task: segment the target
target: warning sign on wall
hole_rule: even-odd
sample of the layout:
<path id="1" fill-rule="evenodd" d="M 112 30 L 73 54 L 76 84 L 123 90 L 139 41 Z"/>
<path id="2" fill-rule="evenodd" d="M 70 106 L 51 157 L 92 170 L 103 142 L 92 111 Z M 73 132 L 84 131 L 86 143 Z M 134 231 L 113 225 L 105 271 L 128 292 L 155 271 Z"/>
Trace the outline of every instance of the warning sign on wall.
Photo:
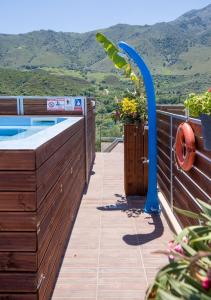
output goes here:
<path id="1" fill-rule="evenodd" d="M 65 99 L 63 98 L 54 98 L 50 99 L 47 99 L 47 110 L 50 111 L 64 111 L 65 109 Z"/>
<path id="2" fill-rule="evenodd" d="M 84 97 L 66 97 L 62 98 L 51 98 L 47 99 L 47 110 L 50 111 L 83 111 L 84 101 Z"/>

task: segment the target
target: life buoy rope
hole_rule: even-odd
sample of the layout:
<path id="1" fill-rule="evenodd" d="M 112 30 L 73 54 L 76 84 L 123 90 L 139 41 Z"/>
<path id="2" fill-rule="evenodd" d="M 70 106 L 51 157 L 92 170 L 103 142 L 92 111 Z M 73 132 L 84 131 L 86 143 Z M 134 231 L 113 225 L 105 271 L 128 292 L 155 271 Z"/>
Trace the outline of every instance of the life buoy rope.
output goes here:
<path id="1" fill-rule="evenodd" d="M 180 124 L 177 130 L 176 138 L 175 147 L 176 160 L 180 168 L 187 172 L 191 169 L 194 163 L 196 154 L 195 151 L 196 150 L 195 145 L 195 136 L 192 127 L 186 122 L 181 124 Z"/>

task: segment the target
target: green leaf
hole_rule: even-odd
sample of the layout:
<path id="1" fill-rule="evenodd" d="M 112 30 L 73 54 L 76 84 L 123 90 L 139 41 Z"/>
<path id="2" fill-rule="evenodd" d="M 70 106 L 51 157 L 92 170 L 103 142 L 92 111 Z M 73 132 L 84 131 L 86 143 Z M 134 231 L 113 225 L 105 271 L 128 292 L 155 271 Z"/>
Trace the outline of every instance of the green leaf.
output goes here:
<path id="1" fill-rule="evenodd" d="M 120 69 L 126 66 L 127 64 L 126 60 L 116 52 L 114 50 L 114 52 L 111 58 L 115 66 L 116 67 Z"/>
<path id="2" fill-rule="evenodd" d="M 125 58 L 120 55 L 119 54 L 120 51 L 119 50 L 106 36 L 101 33 L 97 33 L 96 36 L 97 41 L 102 44 L 103 47 L 105 51 L 116 67 L 121 69 L 122 68 L 128 65 L 128 64 Z"/>
<path id="3" fill-rule="evenodd" d="M 174 274 L 178 273 L 179 274 L 182 270 L 186 269 L 188 264 L 184 262 L 184 263 L 179 262 L 175 261 L 177 262 L 173 262 L 165 266 L 160 270 L 158 274 L 158 278 L 160 278 L 166 274 L 169 273 L 176 273 Z"/>
<path id="4" fill-rule="evenodd" d="M 207 203 L 198 199 L 195 200 L 199 203 L 199 204 L 201 208 L 204 212 L 206 214 L 210 217 L 211 217 L 211 205 L 210 205 Z"/>
<path id="5" fill-rule="evenodd" d="M 181 209 L 176 207 L 173 208 L 179 213 L 188 217 L 195 219 L 199 219 L 199 214 L 197 214 L 193 212 L 186 210 Z"/>
<path id="6" fill-rule="evenodd" d="M 161 298 L 163 300 L 176 300 L 180 299 L 181 300 L 180 296 L 179 298 L 175 296 L 174 296 L 170 293 L 160 289 L 159 288 L 157 292 L 158 294 Z"/>
<path id="7" fill-rule="evenodd" d="M 200 241 L 209 241 L 210 240 L 211 242 L 211 233 L 210 233 L 206 236 L 204 236 L 196 238 L 192 240 L 191 241 L 192 244 L 196 243 Z M 206 250 L 210 250 L 210 249 L 208 246 Z"/>

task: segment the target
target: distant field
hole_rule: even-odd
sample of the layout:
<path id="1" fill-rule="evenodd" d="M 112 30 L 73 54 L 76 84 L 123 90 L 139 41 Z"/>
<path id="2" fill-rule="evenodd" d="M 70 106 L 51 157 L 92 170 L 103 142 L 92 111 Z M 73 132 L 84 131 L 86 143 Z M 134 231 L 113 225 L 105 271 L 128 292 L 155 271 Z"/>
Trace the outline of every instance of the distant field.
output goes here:
<path id="1" fill-rule="evenodd" d="M 122 129 L 120 125 L 115 125 L 111 117 L 111 113 L 115 108 L 115 98 L 121 99 L 127 89 L 131 89 L 131 84 L 125 80 L 121 79 L 117 74 L 111 73 L 88 71 L 79 71 L 62 68 L 47 68 L 37 69 L 33 71 L 25 71 L 6 69 L 0 69 L 0 95 L 75 95 L 82 95 L 95 96 L 97 103 L 97 113 L 96 117 L 97 133 L 97 144 L 99 148 L 99 136 L 122 136 Z M 183 103 L 188 94 L 192 92 L 198 93 L 207 90 L 211 84 L 211 74 L 201 74 L 197 73 L 194 75 L 155 75 L 154 78 L 156 92 L 157 102 L 162 103 Z"/>

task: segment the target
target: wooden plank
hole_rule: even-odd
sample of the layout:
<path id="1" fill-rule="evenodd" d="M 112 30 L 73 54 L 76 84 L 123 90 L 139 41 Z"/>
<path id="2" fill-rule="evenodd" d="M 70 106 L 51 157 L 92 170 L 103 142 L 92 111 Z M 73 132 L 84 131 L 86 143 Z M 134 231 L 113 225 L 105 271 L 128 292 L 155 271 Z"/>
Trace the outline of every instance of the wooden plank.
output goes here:
<path id="1" fill-rule="evenodd" d="M 79 151 L 75 153 L 74 157 L 73 157 L 69 160 L 65 170 L 64 169 L 62 174 L 61 172 L 59 179 L 58 177 L 57 180 L 43 201 L 43 203 L 39 206 L 37 214 L 37 222 L 40 224 L 42 220 L 48 213 L 48 211 L 53 204 L 53 203 L 57 201 L 59 205 L 60 201 L 56 198 L 60 199 L 63 194 L 64 188 L 64 184 L 66 184 L 70 186 L 74 180 L 74 175 L 77 171 L 79 167 L 79 166 L 83 169 L 85 170 L 85 159 L 83 154 L 82 156 L 82 151 Z M 82 150 L 80 143 L 78 148 Z M 81 159 L 80 163 L 77 158 Z M 40 202 L 39 198 L 37 202 Z"/>
<path id="2" fill-rule="evenodd" d="M 26 98 L 25 96 L 24 101 L 24 111 L 25 115 L 82 115 L 82 112 L 78 111 L 48 111 L 47 108 L 47 98 L 45 99 L 35 99 L 37 100 Z"/>
<path id="3" fill-rule="evenodd" d="M 166 144 L 167 148 L 168 146 L 169 148 L 170 142 L 169 132 L 165 132 L 165 131 L 161 129 L 160 128 L 157 132 L 158 139 L 162 141 L 162 142 Z"/>
<path id="4" fill-rule="evenodd" d="M 168 115 L 163 115 L 162 113 L 158 112 L 157 113 L 157 118 L 158 120 L 162 120 L 168 123 L 170 118 Z"/>
<path id="5" fill-rule="evenodd" d="M 167 120 L 159 119 L 158 117 L 157 122 L 157 127 L 160 131 L 161 129 L 165 131 L 167 131 L 165 132 L 169 134 L 170 132 L 170 118 Z"/>
<path id="6" fill-rule="evenodd" d="M 71 126 L 59 134 L 59 139 L 58 136 L 55 136 L 55 137 L 44 144 L 37 149 L 36 150 L 36 167 L 37 169 L 52 155 L 56 152 L 58 148 L 59 148 L 69 140 L 73 134 L 74 135 L 80 129 L 84 126 L 84 119 L 81 119 L 76 123 Z"/>
<path id="7" fill-rule="evenodd" d="M 35 211 L 36 209 L 36 193 L 34 192 L 0 192 L 0 211 Z"/>
<path id="8" fill-rule="evenodd" d="M 14 293 L 8 293 L 10 294 L 6 293 L 0 293 L 0 300 L 38 300 L 38 298 L 37 294 L 29 293 L 31 294 L 27 293 L 23 293 L 25 294 L 21 293 L 18 294 Z"/>
<path id="9" fill-rule="evenodd" d="M 166 176 L 165 172 L 163 170 L 161 166 L 160 168 L 159 164 L 157 170 L 159 175 L 163 182 L 163 183 L 170 192 L 170 178 Z"/>
<path id="10" fill-rule="evenodd" d="M 29 231 L 29 232 L 33 231 L 37 231 L 36 217 L 36 213 L 32 212 L 10 212 L 4 213 L 6 212 L 0 212 L 0 232 L 12 231 L 16 232 L 15 231 L 19 232 L 20 231 Z"/>
<path id="11" fill-rule="evenodd" d="M 34 151 L 26 150 L 18 150 L 20 151 L 14 150 L 0 150 L 0 170 L 35 170 L 35 153 Z"/>
<path id="12" fill-rule="evenodd" d="M 50 243 L 41 267 L 39 271 L 40 274 L 45 273 L 46 279 L 41 286 L 39 293 L 39 299 L 48 299 L 52 293 L 52 288 L 53 288 L 60 265 L 62 258 L 62 254 L 64 253 L 65 247 L 69 238 L 71 230 L 73 226 L 77 211 L 80 204 L 81 197 L 81 193 L 84 182 L 80 179 L 84 178 L 82 170 L 80 170 L 76 181 L 80 183 L 77 188 L 74 188 L 74 194 L 69 194 L 66 200 L 65 210 L 63 210 L 63 215 L 62 215 L 52 239 Z"/>
<path id="13" fill-rule="evenodd" d="M 170 190 L 169 186 L 166 186 L 163 181 L 161 177 L 160 178 L 160 174 L 159 171 L 157 175 L 158 177 L 158 184 L 160 189 L 165 197 L 165 198 L 170 205 Z"/>
<path id="14" fill-rule="evenodd" d="M 148 158 L 148 129 L 145 129 L 144 131 L 144 135 L 143 139 L 144 139 L 143 143 L 143 147 L 144 157 Z M 144 164 L 143 163 L 144 175 L 144 193 L 147 194 L 148 188 L 148 163 Z"/>
<path id="15" fill-rule="evenodd" d="M 13 271 L 18 272 L 35 272 L 37 269 L 37 256 L 35 252 L 0 252 L 0 272 L 5 271 L 9 272 Z"/>
<path id="16" fill-rule="evenodd" d="M 37 288 L 37 278 L 36 273 L 12 273 L 0 272 L 0 292 L 4 292 L 6 293 L 10 292 L 23 293 L 32 292 L 36 292 Z"/>
<path id="17" fill-rule="evenodd" d="M 191 170 L 187 172 L 187 176 L 189 176 L 199 187 L 203 189 L 204 192 L 211 196 L 211 176 L 209 177 L 207 176 L 200 170 L 194 165 L 192 169 Z"/>
<path id="18" fill-rule="evenodd" d="M 32 251 L 36 251 L 37 247 L 37 237 L 35 232 L 0 232 L 0 251 L 25 251 L 23 252 Z"/>
<path id="19" fill-rule="evenodd" d="M 84 132 L 81 130 L 76 133 L 46 161 L 37 171 L 37 187 L 38 185 L 37 191 L 38 207 L 43 199 L 51 188 L 55 184 L 59 177 L 65 169 L 75 157 L 79 151 L 81 147 L 81 141 L 83 140 L 83 136 Z"/>
<path id="20" fill-rule="evenodd" d="M 0 99 L 0 115 L 17 115 L 17 99 L 14 99 L 10 98 L 12 99 Z"/>
<path id="21" fill-rule="evenodd" d="M 162 170 L 169 179 L 170 179 L 170 175 L 171 171 L 170 168 L 170 164 L 166 164 L 166 161 L 169 162 L 166 160 L 165 162 L 163 159 L 164 155 L 163 158 L 160 154 L 157 158 L 157 162 L 158 164 L 162 169 Z"/>
<path id="22" fill-rule="evenodd" d="M 187 210 L 190 210 L 197 213 L 200 211 L 198 207 L 195 203 L 190 195 L 186 191 L 180 181 L 177 177 L 174 177 L 173 188 L 173 203 L 174 207 L 176 207 Z M 183 226 L 189 226 L 194 224 L 198 224 L 198 221 L 196 220 L 191 219 L 187 217 L 177 213 L 175 210 L 174 213 L 179 221 Z"/>
<path id="23" fill-rule="evenodd" d="M 188 173 L 178 170 L 176 166 L 174 164 L 173 169 L 174 174 L 177 178 L 177 179 L 181 181 L 181 182 L 186 188 L 193 197 L 194 198 L 198 198 L 206 202 L 209 202 L 210 200 L 210 196 L 205 194 L 203 187 L 203 186 L 199 188 L 198 182 L 194 182 L 194 181 L 188 174 Z"/>
<path id="24" fill-rule="evenodd" d="M 170 159 L 170 158 L 158 145 L 157 150 L 158 154 L 157 152 L 158 158 L 159 158 L 163 161 L 170 171 L 170 162 L 171 164 Z"/>
<path id="25" fill-rule="evenodd" d="M 184 105 L 174 105 L 170 104 L 172 105 L 157 105 L 156 108 L 158 110 L 164 111 L 175 114 L 184 115 L 185 115 L 185 110 Z"/>
<path id="26" fill-rule="evenodd" d="M 42 260 L 45 250 L 54 232 L 57 225 L 58 216 L 62 213 L 66 205 L 64 200 L 67 199 L 68 195 L 72 195 L 73 191 L 72 192 L 72 187 L 77 183 L 75 186 L 76 189 L 79 182 L 76 181 L 77 175 L 80 169 L 84 173 L 83 169 L 85 166 L 84 162 L 79 157 L 80 161 L 76 161 L 77 168 L 73 171 L 72 175 L 70 169 L 68 170 L 64 177 L 60 179 L 55 187 L 52 192 L 55 198 L 54 202 L 48 211 L 43 221 L 41 222 L 38 237 L 39 250 L 38 257 L 38 264 Z M 57 197 L 61 197 L 58 202 Z M 59 189 L 62 184 L 62 190 Z M 85 185 L 85 179 L 83 179 L 84 183 Z"/>
<path id="27" fill-rule="evenodd" d="M 16 171 L 0 171 L 0 191 L 35 191 L 36 189 L 36 181 L 35 172 L 31 171 L 24 171 L 20 172 Z"/>
<path id="28" fill-rule="evenodd" d="M 125 125 L 124 130 L 125 134 L 124 151 L 124 183 L 125 191 L 126 195 L 145 195 L 145 186 L 143 161 L 144 157 L 144 145 L 143 124 L 138 126 L 130 124 L 131 125 Z"/>
<path id="29" fill-rule="evenodd" d="M 171 153 L 170 146 L 170 140 L 168 141 L 163 141 L 163 139 L 159 136 L 159 132 L 158 131 L 157 140 L 157 145 L 162 151 L 166 153 L 166 155 L 170 157 L 170 151 Z"/>

